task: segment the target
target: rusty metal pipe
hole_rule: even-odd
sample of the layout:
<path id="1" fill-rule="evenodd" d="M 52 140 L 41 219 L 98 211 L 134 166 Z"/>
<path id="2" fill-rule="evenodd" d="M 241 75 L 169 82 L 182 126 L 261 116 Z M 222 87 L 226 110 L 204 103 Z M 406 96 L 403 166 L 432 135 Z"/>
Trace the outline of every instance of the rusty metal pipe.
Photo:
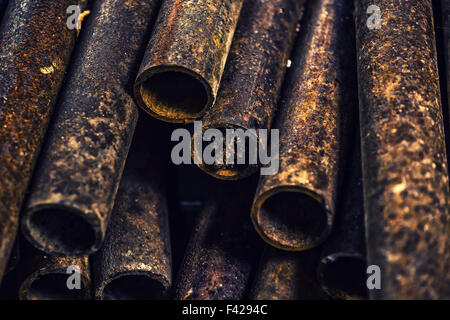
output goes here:
<path id="1" fill-rule="evenodd" d="M 159 152 L 155 153 L 158 149 L 157 142 L 159 138 L 156 133 L 148 129 L 154 127 L 152 123 L 141 117 L 126 164 L 103 247 L 94 257 L 93 265 L 95 272 L 95 295 L 97 299 L 154 299 L 166 297 L 167 289 L 172 285 L 172 264 L 167 203 L 164 188 L 164 182 L 162 158 Z"/>
<path id="2" fill-rule="evenodd" d="M 258 261 L 261 244 L 245 214 L 250 206 L 251 192 L 254 188 L 254 183 L 248 181 L 243 184 L 230 183 L 217 181 L 219 185 L 210 188 L 212 196 L 206 203 L 197 221 L 181 267 L 175 288 L 175 298 L 185 300 L 235 300 L 244 298 L 246 294 L 252 272 Z"/>
<path id="3" fill-rule="evenodd" d="M 361 165 L 361 151 L 359 131 L 359 126 L 354 132 L 354 140 L 344 174 L 343 191 L 339 194 L 342 199 L 338 209 L 336 221 L 334 228 L 329 238 L 325 243 L 317 270 L 318 278 L 324 291 L 330 296 L 336 299 L 365 299 L 368 295 L 366 284 L 367 275 L 366 272 L 366 264 L 364 210 Z"/>
<path id="4" fill-rule="evenodd" d="M 321 0 L 308 2 L 300 32 L 300 37 L 294 51 L 292 67 L 285 83 L 286 88 L 275 127 L 280 129 L 280 168 L 278 173 L 270 176 L 262 176 L 255 197 L 251 214 L 254 226 L 263 239 L 270 244 L 281 249 L 297 251 L 313 248 L 323 242 L 329 235 L 334 219 L 336 204 L 336 197 L 347 135 L 347 124 L 356 109 L 356 73 L 352 72 L 354 64 L 354 40 L 351 3 L 347 1 Z"/>
<path id="5" fill-rule="evenodd" d="M 196 1 L 176 0 L 165 0 L 162 5 L 158 19 L 144 59 L 137 77 L 134 90 L 137 104 L 152 116 L 168 122 L 189 122 L 202 116 L 214 103 L 240 12 L 243 0 L 200 0 Z"/>
<path id="6" fill-rule="evenodd" d="M 23 231 L 28 240 L 40 250 L 57 255 L 81 256 L 95 252 L 103 242 L 108 220 L 114 201 L 138 116 L 138 110 L 132 98 L 132 87 L 137 69 L 144 50 L 143 46 L 151 31 L 152 17 L 156 12 L 159 1 L 149 1 L 132 0 L 128 1 L 102 0 L 93 2 L 91 15 L 81 36 L 81 41 L 65 86 L 60 97 L 59 107 L 37 170 L 23 218 L 22 225 Z"/>
<path id="7" fill-rule="evenodd" d="M 304 1 L 294 0 L 247 0 L 244 4 L 242 10 L 215 104 L 203 117 L 203 132 L 211 128 L 220 130 L 225 133 L 226 129 L 270 129 L 270 125 L 276 109 L 276 105 L 295 38 L 297 25 L 301 16 Z M 199 166 L 205 172 L 219 179 L 234 180 L 245 178 L 258 170 L 259 165 L 248 164 L 244 165 L 234 164 L 215 164 L 209 165 L 202 162 Z M 224 144 L 224 156 L 226 151 L 226 144 Z"/>
<path id="8" fill-rule="evenodd" d="M 370 290 L 370 298 L 377 299 L 450 299 L 450 249 L 449 196 L 448 173 L 443 121 L 440 98 L 433 15 L 431 1 L 402 1 L 398 2 L 363 0 L 356 2 L 356 20 L 361 136 L 362 140 L 362 166 L 367 239 L 367 264 L 379 266 L 381 271 L 381 290 Z M 378 6 L 381 17 L 380 29 L 369 29 L 367 23 L 368 17 L 367 10 L 370 5 Z"/>
<path id="9" fill-rule="evenodd" d="M 19 289 L 19 300 L 86 300 L 91 298 L 91 280 L 88 257 L 73 258 L 67 257 L 57 257 L 49 255 L 30 247 L 22 250 L 23 258 L 21 265 L 21 271 L 23 279 Z M 73 273 L 73 269 L 67 269 L 72 267 L 77 267 L 80 275 L 80 289 L 75 288 L 69 289 L 67 282 Z"/>
<path id="10" fill-rule="evenodd" d="M 315 271 L 318 261 L 318 251 L 314 250 L 299 253 L 283 251 L 274 248 L 270 246 L 266 246 L 261 263 L 253 284 L 250 295 L 250 299 L 259 300 L 316 300 L 329 299 L 321 289 L 316 279 Z"/>
<path id="11" fill-rule="evenodd" d="M 18 226 L 19 213 L 48 124 L 76 38 L 76 31 L 67 29 L 67 7 L 77 3 L 83 7 L 86 1 L 55 0 L 34 1 L 30 0 L 10 0 L 2 22 L 0 32 L 0 199 L 0 282 L 14 242 Z"/>

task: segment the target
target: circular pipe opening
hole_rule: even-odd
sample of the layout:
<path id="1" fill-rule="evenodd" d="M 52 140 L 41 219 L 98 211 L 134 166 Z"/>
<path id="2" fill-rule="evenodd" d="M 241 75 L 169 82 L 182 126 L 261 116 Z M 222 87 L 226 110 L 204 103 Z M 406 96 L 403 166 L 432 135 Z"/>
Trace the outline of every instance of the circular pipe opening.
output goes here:
<path id="1" fill-rule="evenodd" d="M 256 164 L 237 164 L 236 162 L 233 164 L 227 164 L 224 159 L 224 164 L 206 164 L 204 163 L 198 166 L 204 171 L 215 178 L 226 180 L 237 180 L 245 178 L 251 175 L 256 172 L 260 167 Z M 246 160 L 248 157 L 246 154 Z M 224 153 L 225 155 L 225 148 Z"/>
<path id="2" fill-rule="evenodd" d="M 150 110 L 163 119 L 170 120 L 197 119 L 205 110 L 209 104 L 209 99 L 207 90 L 201 80 L 187 73 L 178 71 L 161 71 L 153 74 L 140 85 L 140 94 L 144 103 Z"/>
<path id="3" fill-rule="evenodd" d="M 237 138 L 233 139 L 232 145 L 227 146 L 227 136 L 226 129 L 241 130 L 245 132 L 245 128 L 228 124 L 226 125 L 220 124 L 215 127 L 211 126 L 203 128 L 203 132 L 209 129 L 216 129 L 221 131 L 223 140 L 223 146 L 222 150 L 223 160 L 222 158 L 223 163 L 219 163 L 207 164 L 203 162 L 197 166 L 208 174 L 218 179 L 225 180 L 237 180 L 245 178 L 257 172 L 260 166 L 258 163 L 258 151 L 260 147 L 258 140 L 258 136 L 254 135 L 250 136 L 245 136 L 245 140 L 238 143 Z M 227 147 L 234 151 L 234 164 L 228 164 L 226 159 L 227 151 Z M 203 145 L 202 156 L 204 151 L 214 141 L 207 141 L 202 144 Z M 242 142 L 244 146 L 244 155 L 238 155 L 239 146 Z M 192 139 L 192 158 L 195 158 L 194 150 L 195 136 Z M 250 163 L 250 156 L 251 152 L 256 159 L 256 163 Z M 216 156 L 215 149 L 211 156 L 215 159 Z M 238 157 L 240 161 L 244 163 L 238 163 Z"/>
<path id="4" fill-rule="evenodd" d="M 25 232 L 37 245 L 41 250 L 55 254 L 72 255 L 84 255 L 92 252 L 96 243 L 96 235 L 92 225 L 82 217 L 80 213 L 71 211 L 61 208 L 43 208 L 29 212 L 25 225 Z"/>
<path id="5" fill-rule="evenodd" d="M 107 300 L 154 300 L 163 298 L 163 293 L 165 289 L 161 283 L 147 276 L 141 275 L 125 275 L 112 280 L 104 287 L 102 294 L 102 299 Z"/>
<path id="6" fill-rule="evenodd" d="M 294 191 L 282 191 L 271 195 L 264 200 L 256 214 L 256 221 L 257 227 L 267 241 L 277 247 L 287 250 L 305 250 L 319 245 L 325 238 L 329 231 L 327 212 L 322 203 L 315 198 L 302 192 Z"/>
<path id="7" fill-rule="evenodd" d="M 75 289 L 73 290 L 69 290 L 66 283 L 67 281 L 67 274 L 46 274 L 37 278 L 30 283 L 27 294 L 27 300 L 81 300 L 86 298 L 84 284 L 82 283 L 83 288 L 80 290 Z"/>
<path id="8" fill-rule="evenodd" d="M 319 270 L 319 276 L 325 289 L 331 296 L 342 299 L 355 298 L 367 298 L 366 279 L 366 264 L 364 259 L 358 255 L 336 255 L 332 256 L 328 256 L 322 259 Z"/>

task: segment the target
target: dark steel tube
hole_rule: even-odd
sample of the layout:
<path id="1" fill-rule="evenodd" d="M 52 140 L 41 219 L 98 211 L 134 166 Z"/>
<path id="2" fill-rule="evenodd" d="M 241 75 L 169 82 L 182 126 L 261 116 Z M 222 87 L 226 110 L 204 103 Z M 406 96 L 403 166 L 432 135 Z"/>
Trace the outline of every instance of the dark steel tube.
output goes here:
<path id="1" fill-rule="evenodd" d="M 25 249 L 23 261 L 21 263 L 23 280 L 19 289 L 19 300 L 86 300 L 91 298 L 91 278 L 89 270 L 89 266 L 88 257 L 73 258 L 67 257 L 57 257 L 46 254 L 31 247 Z M 67 284 L 69 277 L 74 274 L 72 269 L 67 268 L 74 266 L 78 268 L 80 277 L 80 289 L 74 288 L 70 290 Z"/>
<path id="2" fill-rule="evenodd" d="M 172 283 L 172 262 L 167 202 L 164 187 L 164 169 L 161 157 L 156 144 L 158 140 L 155 133 L 147 129 L 152 127 L 151 123 L 141 118 L 131 148 L 120 185 L 103 247 L 94 258 L 95 282 L 95 295 L 97 299 L 154 299 L 163 298 Z"/>
<path id="3" fill-rule="evenodd" d="M 206 202 L 194 228 L 179 274 L 175 288 L 175 298 L 185 300 L 235 300 L 244 298 L 249 285 L 251 274 L 259 259 L 259 253 L 262 248 L 260 240 L 253 230 L 246 213 L 250 206 L 251 191 L 255 186 L 231 184 L 223 184 L 217 189 L 211 190 L 212 197 Z"/>
<path id="4" fill-rule="evenodd" d="M 259 300 L 316 300 L 329 299 L 321 289 L 316 279 L 315 271 L 318 261 L 318 251 L 309 251 L 298 253 L 282 251 L 266 245 L 261 263 L 253 284 L 250 295 L 250 299 Z"/>
<path id="5" fill-rule="evenodd" d="M 351 2 L 332 0 L 309 1 L 306 11 L 300 37 L 293 55 L 293 64 L 285 84 L 286 90 L 275 127 L 280 129 L 280 143 L 279 148 L 280 168 L 278 173 L 261 177 L 254 201 L 251 215 L 254 226 L 263 239 L 270 244 L 281 249 L 297 251 L 309 249 L 318 245 L 326 239 L 333 224 L 336 205 L 336 196 L 347 134 L 346 124 L 356 109 L 356 75 L 354 71 L 354 40 Z"/>
<path id="6" fill-rule="evenodd" d="M 364 209 L 362 183 L 361 162 L 361 151 L 359 131 L 359 126 L 354 132 L 354 141 L 347 166 L 344 175 L 343 191 L 340 192 L 341 202 L 338 209 L 336 221 L 334 228 L 329 238 L 325 243 L 318 268 L 318 278 L 325 292 L 330 296 L 336 299 L 363 299 L 368 297 L 366 282 L 367 278 L 366 269 L 366 257 L 364 223 Z"/>
<path id="7" fill-rule="evenodd" d="M 203 117 L 203 131 L 212 128 L 221 130 L 225 133 L 226 129 L 270 129 L 271 121 L 275 112 L 277 100 L 279 95 L 296 33 L 296 27 L 300 19 L 304 1 L 294 0 L 247 0 L 244 4 L 228 58 L 215 105 Z M 217 178 L 227 180 L 237 180 L 250 175 L 258 170 L 259 165 L 219 164 L 208 165 L 202 162 L 199 167 L 207 173 Z M 226 144 L 224 144 L 224 156 L 226 151 Z"/>
<path id="8" fill-rule="evenodd" d="M 398 2 L 362 0 L 356 2 L 356 21 L 362 153 L 362 165 L 367 231 L 367 253 L 368 265 L 378 265 L 381 270 L 381 290 L 370 290 L 370 297 L 374 299 L 450 299 L 450 262 L 449 195 L 447 162 L 439 86 L 433 18 L 431 1 L 402 1 Z M 367 8 L 374 3 L 379 7 L 382 19 L 380 29 L 369 29 L 367 25 Z"/>
<path id="9" fill-rule="evenodd" d="M 18 226 L 19 213 L 48 124 L 49 120 L 76 38 L 76 31 L 68 30 L 66 11 L 69 5 L 78 4 L 84 6 L 85 1 L 56 0 L 11 0 L 2 21 L 0 32 L 0 195 L 0 282 L 13 245 Z"/>
<path id="10" fill-rule="evenodd" d="M 114 201 L 138 116 L 138 110 L 132 98 L 132 85 L 144 49 L 143 45 L 150 34 L 152 15 L 156 13 L 158 1 L 148 1 L 132 0 L 127 1 L 101 0 L 93 3 L 91 15 L 86 25 L 66 84 L 62 92 L 58 109 L 42 156 L 42 160 L 37 170 L 22 222 L 23 231 L 28 240 L 40 250 L 57 255 L 80 256 L 96 252 L 103 242 L 108 220 Z"/>
<path id="11" fill-rule="evenodd" d="M 165 0 L 163 4 L 151 39 L 137 78 L 134 91 L 138 105 L 151 115 L 159 119 L 170 122 L 189 122 L 202 116 L 214 103 L 240 12 L 243 0 L 199 0 L 195 1 L 177 0 Z"/>

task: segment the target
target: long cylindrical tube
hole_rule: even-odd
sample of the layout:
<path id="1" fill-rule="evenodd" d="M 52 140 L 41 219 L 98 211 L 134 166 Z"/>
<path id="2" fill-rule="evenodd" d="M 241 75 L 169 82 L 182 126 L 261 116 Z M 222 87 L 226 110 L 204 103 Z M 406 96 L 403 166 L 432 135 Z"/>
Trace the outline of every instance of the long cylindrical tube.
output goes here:
<path id="1" fill-rule="evenodd" d="M 19 289 L 19 299 L 24 300 L 86 300 L 91 298 L 91 280 L 88 257 L 73 258 L 67 257 L 57 257 L 49 255 L 30 247 L 22 251 L 24 257 L 21 264 L 23 280 Z"/>
<path id="2" fill-rule="evenodd" d="M 99 249 L 104 238 L 108 220 L 114 201 L 138 116 L 138 110 L 132 98 L 132 86 L 137 69 L 144 50 L 143 45 L 150 34 L 152 17 L 156 12 L 159 1 L 155 0 L 144 1 L 138 0 L 121 1 L 113 0 L 100 0 L 93 3 L 91 15 L 86 25 L 66 84 L 61 94 L 59 107 L 37 170 L 21 226 L 25 235 L 37 248 L 52 254 L 78 256 L 92 253 Z"/>
<path id="3" fill-rule="evenodd" d="M 297 25 L 301 16 L 304 1 L 294 0 L 247 0 L 244 4 L 228 58 L 215 105 L 203 117 L 203 130 L 218 129 L 225 133 L 226 129 L 239 129 L 248 130 L 269 129 L 275 111 L 276 105 L 283 81 L 287 64 L 295 38 Z M 223 162 L 223 164 L 206 164 L 202 161 L 199 167 L 209 174 L 217 178 L 227 180 L 237 180 L 250 175 L 259 169 L 259 164 L 237 164 L 235 160 L 232 164 Z M 226 153 L 226 144 L 224 144 L 224 156 Z"/>
<path id="4" fill-rule="evenodd" d="M 175 289 L 175 298 L 185 300 L 219 300 L 240 299 L 244 298 L 248 288 L 252 271 L 258 261 L 262 243 L 253 230 L 246 213 L 250 206 L 251 190 L 254 190 L 254 185 L 244 186 L 224 184 L 212 191 L 212 197 L 206 203 L 198 219 L 181 267 Z"/>
<path id="5" fill-rule="evenodd" d="M 450 240 L 448 171 L 440 96 L 432 7 L 431 0 L 399 2 L 360 0 L 355 1 L 357 42 L 363 180 L 366 221 L 368 265 L 376 265 L 381 273 L 381 290 L 370 290 L 370 297 L 376 299 L 427 299 L 450 298 Z"/>
<path id="6" fill-rule="evenodd" d="M 172 283 L 172 264 L 167 203 L 164 187 L 163 167 L 162 158 L 158 153 L 158 136 L 147 128 L 153 128 L 152 123 L 141 117 L 131 148 L 120 185 L 103 247 L 94 257 L 94 271 L 95 295 L 97 299 L 152 299 L 163 298 Z"/>
<path id="7" fill-rule="evenodd" d="M 367 277 L 366 270 L 366 259 L 364 223 L 364 209 L 362 183 L 361 162 L 361 148 L 360 143 L 359 126 L 354 131 L 354 140 L 345 171 L 343 187 L 340 193 L 341 203 L 338 208 L 336 222 L 333 230 L 328 240 L 325 242 L 318 268 L 318 278 L 324 290 L 332 297 L 338 299 L 360 299 L 367 298 L 367 292 L 366 281 Z"/>
<path id="8" fill-rule="evenodd" d="M 347 136 L 346 124 L 356 110 L 356 72 L 354 72 L 354 40 L 351 3 L 347 1 L 328 0 L 310 1 L 305 12 L 304 24 L 300 29 L 301 34 L 293 56 L 292 68 L 285 84 L 286 90 L 275 127 L 280 129 L 279 153 L 280 165 L 278 173 L 261 177 L 254 201 L 251 215 L 254 226 L 263 239 L 270 244 L 281 249 L 298 251 L 309 249 L 318 245 L 326 239 L 333 224 L 336 205 L 336 196 Z"/>
<path id="9" fill-rule="evenodd" d="M 135 85 L 135 95 L 137 103 L 147 112 L 153 116 L 162 120 L 172 122 L 189 122 L 202 116 L 214 103 L 240 12 L 243 0 L 206 0 L 190 1 L 166 0 L 163 4 Z"/>
<path id="10" fill-rule="evenodd" d="M 257 300 L 308 300 L 327 299 L 326 295 L 321 289 L 316 279 L 315 271 L 318 260 L 317 251 L 308 251 L 299 253 L 282 251 L 272 247 L 267 246 L 264 251 L 262 260 L 251 289 L 250 298 Z"/>
<path id="11" fill-rule="evenodd" d="M 66 11 L 70 5 L 79 4 L 83 8 L 86 1 L 56 0 L 11 0 L 2 21 L 0 33 L 0 196 L 0 282 L 13 245 L 18 227 L 19 213 L 48 124 L 76 38 L 76 30 L 69 30 L 67 23 L 68 16 Z"/>

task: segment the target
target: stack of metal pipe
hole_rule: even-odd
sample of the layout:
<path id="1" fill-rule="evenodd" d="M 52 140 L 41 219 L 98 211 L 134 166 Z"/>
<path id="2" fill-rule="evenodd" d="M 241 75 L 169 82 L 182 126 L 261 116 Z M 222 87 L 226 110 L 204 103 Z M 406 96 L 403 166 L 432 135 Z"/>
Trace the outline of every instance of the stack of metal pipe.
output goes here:
<path id="1" fill-rule="evenodd" d="M 448 145 L 449 122 L 450 8 L 448 1 L 314 0 L 39 0 L 0 0 L 0 299 L 44 300 L 63 299 L 295 300 L 328 299 L 450 299 L 450 239 Z"/>

